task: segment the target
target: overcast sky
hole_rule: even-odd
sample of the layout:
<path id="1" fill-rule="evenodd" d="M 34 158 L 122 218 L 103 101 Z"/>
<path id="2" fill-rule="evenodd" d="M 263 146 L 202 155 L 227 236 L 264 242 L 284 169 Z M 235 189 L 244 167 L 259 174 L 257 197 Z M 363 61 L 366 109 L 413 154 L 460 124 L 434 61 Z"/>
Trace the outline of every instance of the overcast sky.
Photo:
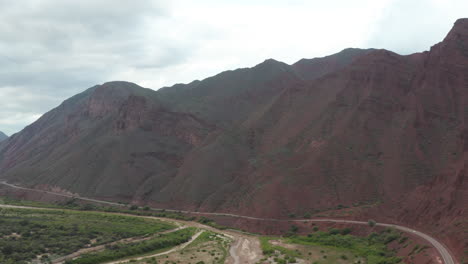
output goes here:
<path id="1" fill-rule="evenodd" d="M 291 0 L 287 1 L 269 0 L 185 0 L 150 1 L 124 0 L 24 0 L 20 1 L 0 0 L 0 130 L 10 135 L 17 132 L 60 103 L 65 99 L 94 85 L 113 80 L 127 80 L 152 89 L 208 77 L 224 70 L 253 66 L 268 58 L 273 58 L 290 64 L 302 58 L 310 58 L 328 55 L 348 47 L 367 48 L 384 48 L 403 54 L 427 50 L 434 44 L 442 40 L 457 18 L 468 16 L 468 0 L 326 0 Z"/>

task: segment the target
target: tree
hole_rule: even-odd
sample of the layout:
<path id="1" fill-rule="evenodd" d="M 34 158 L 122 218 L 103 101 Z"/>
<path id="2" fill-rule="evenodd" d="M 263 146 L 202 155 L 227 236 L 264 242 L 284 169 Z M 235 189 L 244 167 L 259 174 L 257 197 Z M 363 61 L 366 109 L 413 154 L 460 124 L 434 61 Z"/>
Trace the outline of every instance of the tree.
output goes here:
<path id="1" fill-rule="evenodd" d="M 370 227 L 374 227 L 376 225 L 376 221 L 375 221 L 371 219 L 369 221 L 368 219 L 368 224 Z"/>

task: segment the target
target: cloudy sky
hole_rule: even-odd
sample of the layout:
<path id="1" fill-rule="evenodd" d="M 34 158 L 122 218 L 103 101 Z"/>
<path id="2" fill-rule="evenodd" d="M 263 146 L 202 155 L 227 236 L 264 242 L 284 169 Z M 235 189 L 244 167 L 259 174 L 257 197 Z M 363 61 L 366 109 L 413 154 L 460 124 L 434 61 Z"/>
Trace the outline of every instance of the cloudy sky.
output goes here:
<path id="1" fill-rule="evenodd" d="M 468 0 L 291 0 L 287 1 L 271 0 L 153 0 L 24 0 L 20 1 L 0 0 L 0 101 L 0 130 L 10 135 L 18 131 L 67 98 L 96 84 L 114 80 L 132 81 L 142 86 L 155 89 L 177 83 L 184 83 L 208 77 L 224 70 L 253 66 L 268 58 L 272 58 L 292 64 L 299 59 L 326 56 L 348 47 L 369 48 L 385 48 L 403 54 L 427 50 L 432 45 L 442 40 L 457 18 L 468 16 Z"/>

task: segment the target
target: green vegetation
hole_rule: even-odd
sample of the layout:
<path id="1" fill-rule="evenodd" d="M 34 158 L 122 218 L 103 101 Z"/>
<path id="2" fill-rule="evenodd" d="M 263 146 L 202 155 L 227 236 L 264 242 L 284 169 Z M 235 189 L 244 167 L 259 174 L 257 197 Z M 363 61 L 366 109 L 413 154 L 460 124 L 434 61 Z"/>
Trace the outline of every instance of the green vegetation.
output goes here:
<path id="1" fill-rule="evenodd" d="M 213 254 L 217 251 L 220 251 L 221 255 L 217 257 L 215 263 L 224 264 L 228 255 L 228 251 L 230 244 L 231 240 L 223 235 L 221 234 L 210 231 L 204 231 L 191 245 L 183 251 L 182 250 L 182 254 L 198 248 L 211 248 L 210 252 Z M 213 250 L 213 248 L 216 249 L 217 250 Z"/>
<path id="2" fill-rule="evenodd" d="M 260 237 L 259 239 L 260 241 L 262 250 L 264 255 L 269 256 L 270 256 L 274 255 L 276 251 L 277 251 L 284 255 L 291 257 L 300 257 L 300 256 L 296 251 L 285 248 L 280 246 L 273 245 L 268 241 L 275 239 L 274 237 Z"/>
<path id="3" fill-rule="evenodd" d="M 57 204 L 47 203 L 34 201 L 24 200 L 13 199 L 8 197 L 0 197 L 0 204 L 14 205 L 21 206 L 33 207 L 48 208 L 58 208 L 56 209 L 63 208 L 63 207 Z"/>
<path id="4" fill-rule="evenodd" d="M 207 218 L 203 216 L 201 216 L 198 220 L 199 223 L 213 227 L 220 230 L 224 230 L 228 228 L 228 227 L 217 224 L 214 220 Z"/>
<path id="5" fill-rule="evenodd" d="M 144 241 L 127 244 L 119 244 L 108 247 L 106 250 L 96 253 L 86 254 L 79 258 L 74 260 L 67 261 L 66 264 L 92 264 L 115 260 L 133 256 L 155 253 L 168 249 L 186 242 L 194 235 L 196 228 L 187 228 L 170 233 L 158 235 L 157 237 Z"/>
<path id="6" fill-rule="evenodd" d="M 41 256 L 46 259 L 51 256 L 66 255 L 76 251 L 88 245 L 97 245 L 119 240 L 124 238 L 148 235 L 175 228 L 174 225 L 156 220 L 136 218 L 129 216 L 116 215 L 94 212 L 77 212 L 70 211 L 37 209 L 37 210 L 6 208 L 1 208 L 0 214 L 0 263 L 6 264 L 13 263 L 18 264 L 25 263 Z"/>
<path id="7" fill-rule="evenodd" d="M 387 248 L 387 244 L 395 240 L 400 238 L 400 234 L 392 229 L 388 229 L 380 233 L 373 233 L 366 237 L 359 237 L 346 234 L 349 231 L 342 230 L 336 233 L 333 229 L 329 232 L 317 232 L 306 237 L 293 237 L 289 239 L 290 243 L 309 245 L 318 245 L 329 246 L 337 248 L 350 250 L 357 255 L 367 258 L 367 263 L 386 264 L 398 263 L 402 260 L 394 256 L 394 253 Z"/>
<path id="8" fill-rule="evenodd" d="M 204 231 L 199 237 L 190 244 L 190 247 L 194 247 L 200 245 L 198 244 L 202 244 L 206 242 L 212 241 L 216 234 L 215 232 L 208 231 Z"/>
<path id="9" fill-rule="evenodd" d="M 373 233 L 366 237 L 360 237 L 349 235 L 351 229 L 330 229 L 329 232 L 325 232 L 319 231 L 307 236 L 292 236 L 284 239 L 284 243 L 308 246 L 324 246 L 330 248 L 352 252 L 356 256 L 365 259 L 368 264 L 387 264 L 400 263 L 401 259 L 395 256 L 393 251 L 389 250 L 386 246 L 391 242 L 400 239 L 400 233 L 392 229 L 388 229 L 380 233 Z M 297 251 L 285 248 L 280 246 L 272 245 L 269 241 L 274 238 L 262 237 L 260 240 L 264 255 L 273 256 L 278 252 L 289 258 L 300 257 Z M 344 260 L 349 257 L 343 254 L 339 258 Z M 323 258 L 327 258 L 327 255 L 323 255 Z"/>
<path id="10" fill-rule="evenodd" d="M 129 206 L 122 204 L 122 207 L 114 206 L 106 206 L 98 205 L 87 202 L 85 202 L 75 198 L 71 198 L 65 201 L 53 203 L 46 203 L 33 201 L 12 199 L 7 197 L 0 197 L 0 203 L 4 204 L 13 205 L 34 207 L 43 208 L 66 209 L 85 211 L 98 211 L 105 212 L 122 213 L 141 216 L 149 216 L 169 218 L 188 221 L 192 221 L 196 219 L 195 217 L 185 215 L 179 212 L 170 212 L 163 210 L 153 210 L 148 207 L 139 208 L 138 206 L 134 205 Z"/>

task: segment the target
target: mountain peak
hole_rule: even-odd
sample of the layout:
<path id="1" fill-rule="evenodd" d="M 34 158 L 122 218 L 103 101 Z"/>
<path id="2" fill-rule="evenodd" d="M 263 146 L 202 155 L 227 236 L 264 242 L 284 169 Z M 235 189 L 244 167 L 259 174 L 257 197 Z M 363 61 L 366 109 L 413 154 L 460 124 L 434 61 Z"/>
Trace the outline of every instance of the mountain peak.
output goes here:
<path id="1" fill-rule="evenodd" d="M 144 88 L 134 83 L 125 81 L 109 81 L 111 82 L 107 82 L 101 85 L 97 85 L 96 88 L 99 89 L 111 91 L 111 90 L 118 91 L 130 91 L 134 90 L 143 89 Z"/>
<path id="2" fill-rule="evenodd" d="M 97 85 L 91 88 L 93 91 L 92 97 L 115 98 L 125 98 L 131 95 L 147 97 L 154 95 L 155 91 L 147 88 L 144 88 L 136 84 L 131 82 L 121 81 L 111 81 L 105 83 L 101 85 Z"/>
<path id="3" fill-rule="evenodd" d="M 262 64 L 281 64 L 283 63 L 272 58 L 268 58 L 270 59 L 266 59 Z"/>
<path id="4" fill-rule="evenodd" d="M 458 18 L 454 24 L 454 27 L 464 27 L 466 31 L 468 28 L 468 18 L 460 18 L 459 20 Z"/>
<path id="5" fill-rule="evenodd" d="M 281 68 L 285 66 L 287 67 L 290 66 L 285 63 L 271 58 L 269 59 L 267 59 L 261 63 L 256 65 L 254 68 L 262 68 L 269 67 L 267 68 L 275 67 L 279 67 Z"/>
<path id="6" fill-rule="evenodd" d="M 136 84 L 131 82 L 125 81 L 108 81 L 110 82 L 106 82 L 100 86 L 107 87 L 121 87 L 125 88 L 126 87 L 128 88 L 141 87 Z"/>
<path id="7" fill-rule="evenodd" d="M 444 42 L 455 40 L 456 41 L 461 41 L 465 42 L 468 38 L 468 18 L 462 18 L 457 20 L 454 24 L 454 25 L 444 40 Z"/>

